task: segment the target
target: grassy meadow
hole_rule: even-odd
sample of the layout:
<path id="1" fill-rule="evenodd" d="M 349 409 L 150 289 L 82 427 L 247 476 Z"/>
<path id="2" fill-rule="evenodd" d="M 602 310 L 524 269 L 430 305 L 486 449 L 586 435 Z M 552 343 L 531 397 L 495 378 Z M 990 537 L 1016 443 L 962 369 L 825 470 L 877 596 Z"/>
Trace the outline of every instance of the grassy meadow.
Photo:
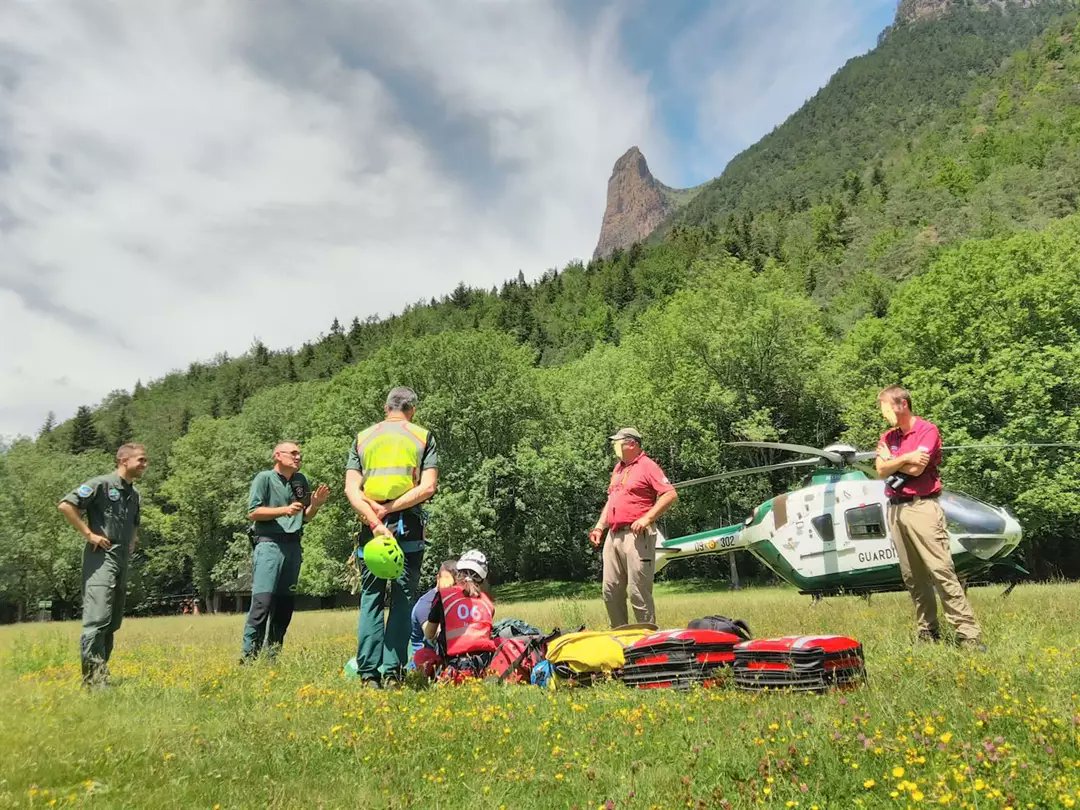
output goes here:
<path id="1" fill-rule="evenodd" d="M 119 633 L 112 665 L 115 689 L 88 694 L 79 688 L 76 623 L 0 626 L 0 667 L 6 687 L 0 729 L 0 807 L 232 808 L 447 807 L 569 808 L 732 807 L 1071 807 L 1080 801 L 1080 585 L 1025 585 L 1003 600 L 1000 588 L 972 589 L 971 596 L 991 650 L 986 654 L 965 653 L 944 645 L 912 645 L 912 610 L 905 594 L 829 599 L 817 605 L 785 588 L 719 592 L 659 587 L 658 609 L 662 626 L 682 626 L 694 616 L 716 613 L 745 618 L 758 636 L 803 632 L 849 633 L 864 642 L 870 681 L 865 689 L 831 694 L 740 693 L 728 688 L 636 692 L 615 682 L 590 689 L 544 689 L 483 684 L 389 691 L 365 690 L 341 675 L 341 666 L 354 652 L 356 615 L 353 611 L 298 612 L 279 660 L 237 667 L 242 615 L 129 619 Z M 543 626 L 603 625 L 603 605 L 589 592 L 528 602 L 526 588 L 506 588 L 498 612 Z"/>

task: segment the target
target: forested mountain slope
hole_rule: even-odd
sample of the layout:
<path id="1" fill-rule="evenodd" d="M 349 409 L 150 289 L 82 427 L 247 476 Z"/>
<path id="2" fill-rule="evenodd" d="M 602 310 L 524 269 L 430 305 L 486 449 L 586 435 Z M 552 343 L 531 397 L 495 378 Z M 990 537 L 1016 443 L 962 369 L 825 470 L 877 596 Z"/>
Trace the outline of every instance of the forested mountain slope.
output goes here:
<path id="1" fill-rule="evenodd" d="M 834 75 L 827 85 L 774 131 L 733 159 L 723 172 L 674 216 L 674 224 L 704 225 L 723 222 L 729 213 L 781 207 L 799 208 L 833 189 L 850 172 L 860 172 L 868 161 L 880 159 L 944 117 L 947 121 L 981 78 L 992 76 L 1008 56 L 1025 47 L 1072 4 L 1045 0 L 1025 9 L 1014 3 L 941 3 L 949 12 L 935 18 L 897 24 L 882 35 L 877 49 L 851 60 Z"/>

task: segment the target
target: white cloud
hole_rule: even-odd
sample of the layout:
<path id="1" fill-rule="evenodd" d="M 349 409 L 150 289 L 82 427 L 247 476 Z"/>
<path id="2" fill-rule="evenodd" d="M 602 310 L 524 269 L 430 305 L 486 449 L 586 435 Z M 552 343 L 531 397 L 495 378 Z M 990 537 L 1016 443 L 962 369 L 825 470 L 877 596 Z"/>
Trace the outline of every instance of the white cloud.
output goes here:
<path id="1" fill-rule="evenodd" d="M 524 269 L 528 275 L 592 252 L 611 164 L 632 142 L 656 153 L 667 148 L 656 128 L 646 86 L 620 60 L 615 14 L 606 11 L 584 31 L 549 4 L 315 4 L 143 2 L 72 3 L 11 2 L 0 7 L 0 339 L 5 349 L 0 364 L 0 434 L 33 431 L 50 408 L 67 417 L 76 406 L 223 350 L 242 353 L 256 334 L 272 347 L 294 346 L 325 329 L 331 318 L 394 312 L 409 302 L 448 292 L 458 280 L 489 286 Z"/>
<path id="2" fill-rule="evenodd" d="M 257 335 L 272 348 L 295 346 L 325 330 L 332 319 L 398 311 L 408 303 L 448 293 L 460 280 L 483 287 L 591 255 L 598 232 L 611 163 L 631 145 L 640 145 L 660 177 L 716 175 L 726 160 L 790 114 L 849 56 L 865 49 L 867 11 L 894 0 L 760 0 L 717 4 L 686 17 L 691 28 L 671 42 L 656 41 L 653 72 L 619 40 L 625 14 L 650 15 L 649 4 L 613 2 L 603 7 L 535 2 L 348 3 L 344 0 L 203 2 L 118 0 L 12 1 L 0 5 L 0 390 L 0 435 L 34 431 L 50 408 L 65 419 L 78 405 L 223 351 L 242 353 Z M 666 135 L 655 111 L 674 89 L 696 110 L 698 132 Z"/>

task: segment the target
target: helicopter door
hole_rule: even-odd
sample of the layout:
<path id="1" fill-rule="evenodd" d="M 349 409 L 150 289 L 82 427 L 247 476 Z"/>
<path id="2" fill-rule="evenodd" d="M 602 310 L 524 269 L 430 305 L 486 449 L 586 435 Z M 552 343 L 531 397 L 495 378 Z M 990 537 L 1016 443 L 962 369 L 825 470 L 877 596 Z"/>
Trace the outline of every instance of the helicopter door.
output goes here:
<path id="1" fill-rule="evenodd" d="M 871 503 L 845 510 L 844 516 L 845 527 L 853 545 L 859 550 L 854 562 L 860 568 L 892 564 L 896 562 L 895 550 L 889 540 L 884 511 L 881 503 Z"/>

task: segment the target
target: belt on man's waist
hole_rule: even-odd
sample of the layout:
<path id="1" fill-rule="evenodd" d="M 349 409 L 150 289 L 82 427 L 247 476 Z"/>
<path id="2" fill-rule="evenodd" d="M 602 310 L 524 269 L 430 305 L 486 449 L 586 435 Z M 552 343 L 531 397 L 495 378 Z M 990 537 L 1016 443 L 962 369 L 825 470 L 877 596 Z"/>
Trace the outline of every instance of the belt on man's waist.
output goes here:
<path id="1" fill-rule="evenodd" d="M 939 498 L 940 492 L 924 496 L 916 495 L 889 496 L 888 500 L 890 504 L 894 505 L 908 503 L 916 503 L 925 500 L 931 500 Z"/>
<path id="2" fill-rule="evenodd" d="M 302 532 L 292 532 L 290 533 L 277 533 L 273 534 L 257 533 L 255 536 L 256 542 L 270 541 L 281 542 L 299 542 L 302 537 Z"/>

